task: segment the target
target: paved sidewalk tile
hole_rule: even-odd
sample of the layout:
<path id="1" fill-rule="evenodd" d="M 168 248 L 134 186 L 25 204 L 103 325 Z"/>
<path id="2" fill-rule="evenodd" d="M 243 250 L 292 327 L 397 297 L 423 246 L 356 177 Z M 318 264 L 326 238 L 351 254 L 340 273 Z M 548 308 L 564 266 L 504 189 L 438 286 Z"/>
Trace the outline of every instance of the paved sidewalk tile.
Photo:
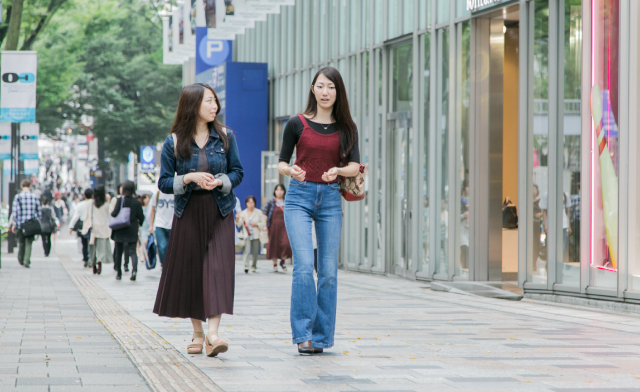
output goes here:
<path id="1" fill-rule="evenodd" d="M 141 264 L 136 282 L 115 280 L 111 266 L 104 266 L 101 277 L 76 267 L 68 276 L 58 259 L 35 258 L 32 270 L 9 266 L 11 258 L 3 254 L 3 267 L 0 271 L 0 390 L 121 392 L 161 389 L 145 383 L 146 374 L 162 377 L 162 365 L 138 360 L 144 351 L 158 350 L 144 334 L 156 333 L 163 350 L 174 347 L 184 356 L 182 364 L 192 364 L 225 391 L 492 391 L 601 391 L 640 391 L 640 318 L 522 301 L 515 302 L 430 291 L 426 283 L 345 272 L 339 272 L 339 296 L 335 346 L 316 356 L 300 356 L 291 341 L 289 314 L 291 273 L 273 273 L 269 261 L 260 261 L 257 274 L 244 274 L 243 266 L 237 262 L 235 316 L 222 316 L 221 335 L 230 342 L 230 351 L 215 358 L 185 353 L 192 333 L 190 320 L 159 318 L 152 311 L 161 269 L 147 271 Z M 94 313 L 103 302 L 111 307 L 100 307 L 99 315 L 120 309 L 131 322 L 131 331 L 118 332 L 122 348 Z M 73 263 L 80 263 L 73 241 L 58 241 L 57 254 L 70 254 Z M 175 382 L 172 390 L 195 390 Z M 47 377 L 51 384 L 39 385 Z M 137 357 L 132 362 L 126 351 Z"/>
<path id="2" fill-rule="evenodd" d="M 300 356 L 291 341 L 289 314 L 291 273 L 273 273 L 269 261 L 260 261 L 257 274 L 245 274 L 241 262 L 236 264 L 236 292 L 233 316 L 223 315 L 220 335 L 230 342 L 230 351 L 215 358 L 185 353 L 193 332 L 189 320 L 161 318 L 152 313 L 161 270 L 140 269 L 137 282 L 115 281 L 113 272 L 107 267 L 101 276 L 90 277 L 133 316 L 165 339 L 225 391 L 492 391 L 519 391 L 624 390 L 640 392 L 640 318 L 582 310 L 565 309 L 522 301 L 515 302 L 430 291 L 426 283 L 345 272 L 339 272 L 339 297 L 335 346 L 316 356 Z"/>
<path id="3" fill-rule="evenodd" d="M 81 293 L 68 276 L 54 252 L 45 259 L 40 241 L 34 241 L 31 269 L 20 266 L 16 259 L 17 247 L 13 254 L 2 253 L 2 266 L 0 276 L 0 391 L 34 391 L 77 390 L 96 391 L 95 384 L 101 387 L 120 386 L 132 387 L 141 392 L 150 390 L 120 345 L 98 319 Z M 111 378 L 106 370 L 115 365 L 121 370 Z M 2 243 L 2 251 L 6 253 L 6 243 Z M 90 359 L 85 355 L 90 351 Z"/>

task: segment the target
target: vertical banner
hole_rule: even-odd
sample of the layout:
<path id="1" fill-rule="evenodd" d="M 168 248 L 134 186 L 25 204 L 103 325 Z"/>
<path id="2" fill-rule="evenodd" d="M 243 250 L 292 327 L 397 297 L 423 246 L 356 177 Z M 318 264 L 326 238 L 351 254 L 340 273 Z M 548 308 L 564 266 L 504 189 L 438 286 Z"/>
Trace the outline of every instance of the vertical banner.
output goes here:
<path id="1" fill-rule="evenodd" d="M 38 141 L 39 135 L 39 123 L 27 123 L 21 125 L 20 130 L 20 160 L 39 159 Z"/>
<path id="2" fill-rule="evenodd" d="M 2 58 L 0 68 L 1 75 L 0 90 L 0 122 L 12 123 L 35 122 L 36 92 L 37 58 L 37 52 L 33 51 L 2 51 Z"/>
<path id="3" fill-rule="evenodd" d="M 0 123 L 0 160 L 7 160 L 11 159 L 11 123 Z"/>

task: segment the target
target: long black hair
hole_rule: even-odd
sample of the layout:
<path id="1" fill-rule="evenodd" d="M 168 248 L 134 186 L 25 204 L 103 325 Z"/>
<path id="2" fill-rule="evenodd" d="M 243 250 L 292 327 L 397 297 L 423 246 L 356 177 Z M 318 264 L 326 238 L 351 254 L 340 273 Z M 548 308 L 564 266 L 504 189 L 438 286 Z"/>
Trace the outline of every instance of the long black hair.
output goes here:
<path id="1" fill-rule="evenodd" d="M 129 180 L 125 180 L 122 185 L 122 196 L 125 197 L 133 197 L 134 194 L 136 190 L 136 186 L 135 183 Z"/>
<path id="2" fill-rule="evenodd" d="M 313 89 L 318 78 L 321 74 L 328 78 L 334 85 L 336 89 L 336 100 L 333 106 L 332 115 L 339 131 L 340 149 L 340 158 L 344 163 L 355 146 L 357 135 L 357 129 L 351 115 L 345 86 L 341 75 L 337 69 L 333 67 L 322 67 L 315 75 L 312 82 L 311 89 L 309 92 L 307 104 L 304 114 L 313 118 L 317 113 L 317 101 Z"/>
<path id="3" fill-rule="evenodd" d="M 99 208 L 106 203 L 106 194 L 104 186 L 100 186 L 95 189 L 93 199 L 94 197 L 94 203 L 97 209 L 98 208 Z"/>
<path id="4" fill-rule="evenodd" d="M 178 107 L 170 133 L 175 133 L 178 139 L 177 146 L 175 146 L 176 156 L 180 158 L 186 158 L 191 156 L 191 142 L 196 134 L 196 127 L 203 98 L 206 90 L 210 90 L 213 94 L 217 107 L 216 115 L 218 115 L 221 109 L 221 104 L 217 95 L 212 87 L 203 83 L 196 83 L 191 85 L 185 86 L 182 90 L 179 100 Z M 223 125 L 216 118 L 212 122 L 208 123 L 209 128 L 213 127 L 222 141 L 226 154 L 229 150 L 229 141 Z"/>

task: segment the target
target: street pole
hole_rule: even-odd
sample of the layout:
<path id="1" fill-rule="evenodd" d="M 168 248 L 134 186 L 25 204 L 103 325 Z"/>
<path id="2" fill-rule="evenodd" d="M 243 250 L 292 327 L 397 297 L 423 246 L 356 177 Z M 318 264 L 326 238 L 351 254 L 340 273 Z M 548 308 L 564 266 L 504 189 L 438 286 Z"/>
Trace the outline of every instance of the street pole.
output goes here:
<path id="1" fill-rule="evenodd" d="M 10 166 L 9 199 L 9 216 L 11 218 L 13 202 L 17 192 L 16 183 L 16 170 L 17 166 L 15 162 L 16 154 L 19 145 L 18 136 L 18 123 L 11 123 L 11 153 Z M 9 231 L 7 237 L 8 253 L 11 254 L 15 246 L 16 237 L 13 232 Z"/>

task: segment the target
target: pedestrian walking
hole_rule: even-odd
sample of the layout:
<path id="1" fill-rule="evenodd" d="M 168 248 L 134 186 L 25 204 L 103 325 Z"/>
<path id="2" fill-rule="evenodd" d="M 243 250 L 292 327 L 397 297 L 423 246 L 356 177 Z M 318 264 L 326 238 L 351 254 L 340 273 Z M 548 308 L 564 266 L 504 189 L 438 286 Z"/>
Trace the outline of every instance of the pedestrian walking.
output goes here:
<path id="1" fill-rule="evenodd" d="M 82 252 L 84 267 L 88 267 L 89 255 L 89 236 L 85 236 L 82 234 L 82 230 L 84 223 L 81 218 L 85 216 L 87 207 L 93 196 L 93 190 L 90 188 L 86 188 L 84 192 L 85 199 L 76 203 L 72 217 L 69 223 L 69 232 L 70 234 L 75 231 L 80 239 L 82 244 Z"/>
<path id="2" fill-rule="evenodd" d="M 126 227 L 116 230 L 112 230 L 113 238 L 115 242 L 115 268 L 117 273 L 116 279 L 121 281 L 122 273 L 122 259 L 124 254 L 125 264 L 125 272 L 129 272 L 127 267 L 130 258 L 132 269 L 130 280 L 136 281 L 138 260 L 136 249 L 138 241 L 139 227 L 143 224 L 145 219 L 141 203 L 134 197 L 135 189 L 135 184 L 131 181 L 127 180 L 123 182 L 122 191 L 123 196 L 119 198 L 111 215 L 113 217 L 117 217 L 122 208 L 130 208 L 130 225 Z"/>
<path id="3" fill-rule="evenodd" d="M 148 194 L 143 194 L 138 196 L 138 201 L 142 204 L 143 213 L 145 218 L 144 222 L 139 229 L 139 237 L 136 250 L 138 255 L 139 260 L 146 263 L 148 258 L 147 248 L 147 244 L 149 235 L 149 221 L 148 217 L 149 207 L 150 198 Z"/>
<path id="4" fill-rule="evenodd" d="M 164 266 L 164 262 L 166 255 L 167 247 L 171 231 L 174 212 L 174 196 L 170 194 L 166 194 L 158 190 L 152 198 L 150 203 L 149 222 L 149 234 L 155 233 L 155 240 L 157 247 L 157 253 L 162 267 Z"/>
<path id="5" fill-rule="evenodd" d="M 261 210 L 255 208 L 256 204 L 256 200 L 254 196 L 248 196 L 245 200 L 245 204 L 247 208 L 237 215 L 236 220 L 236 226 L 242 229 L 245 241 L 244 258 L 244 272 L 248 274 L 250 265 L 251 265 L 252 272 L 256 273 L 257 267 L 258 254 L 260 247 L 260 232 L 265 225 L 265 221 L 264 216 Z M 252 258 L 252 263 L 251 263 L 250 258 Z"/>
<path id="6" fill-rule="evenodd" d="M 19 263 L 25 267 L 30 269 L 31 260 L 32 244 L 35 236 L 25 232 L 25 224 L 35 219 L 41 220 L 41 204 L 39 198 L 31 192 L 31 181 L 24 179 L 21 183 L 21 188 L 22 192 L 15 196 L 12 204 L 11 227 L 12 232 L 17 235 L 19 247 L 18 256 Z"/>
<path id="7" fill-rule="evenodd" d="M 54 210 L 57 218 L 60 223 L 62 226 L 64 215 L 68 215 L 68 211 L 65 203 L 63 199 L 58 195 L 56 198 L 54 205 Z"/>
<path id="8" fill-rule="evenodd" d="M 334 345 L 337 298 L 337 265 L 342 223 L 341 199 L 337 176 L 355 177 L 360 171 L 357 129 L 351 115 L 345 87 L 340 73 L 334 67 L 324 67 L 317 72 L 310 87 L 306 109 L 303 114 L 292 117 L 285 127 L 278 168 L 280 174 L 292 177 L 284 206 L 284 217 L 292 248 L 294 265 L 290 317 L 294 344 L 298 344 L 298 353 L 305 354 L 319 353 Z M 314 261 L 312 233 L 311 229 L 312 221 L 315 221 L 318 254 L 317 267 L 317 289 L 313 277 Z M 291 168 L 289 164 L 294 148 L 296 149 L 296 162 Z"/>
<path id="9" fill-rule="evenodd" d="M 95 190 L 93 199 L 88 207 L 84 219 L 83 234 L 89 234 L 89 264 L 92 268 L 94 274 L 101 274 L 102 270 L 102 264 L 114 263 L 110 240 L 112 230 L 110 229 L 109 224 L 110 208 L 104 187 L 100 186 Z"/>
<path id="10" fill-rule="evenodd" d="M 117 202 L 119 197 L 122 197 L 122 183 L 117 184 L 117 195 L 116 197 L 112 197 L 110 201 L 110 211 L 108 212 L 112 213 L 115 208 L 116 202 Z M 115 262 L 116 257 L 116 248 L 114 244 L 113 254 L 113 258 L 114 260 Z M 128 262 L 124 267 L 126 272 L 128 272 Z M 115 241 L 113 236 L 113 232 L 112 230 L 111 238 L 114 242 L 115 244 Z M 114 262 L 114 266 L 114 270 L 117 271 L 116 263 Z"/>
<path id="11" fill-rule="evenodd" d="M 269 240 L 267 244 L 267 259 L 272 260 L 274 272 L 278 272 L 277 264 L 280 259 L 280 265 L 283 271 L 287 271 L 285 260 L 292 258 L 292 251 L 289 239 L 285 225 L 284 214 L 284 208 L 286 189 L 283 184 L 277 184 L 274 190 L 274 198 L 269 201 L 264 208 L 264 214 L 267 218 L 267 224 Z"/>
<path id="12" fill-rule="evenodd" d="M 51 237 L 53 233 L 55 233 L 57 226 L 54 218 L 55 214 L 54 210 L 49 206 L 49 197 L 41 197 L 41 206 L 42 206 L 40 223 L 41 225 L 41 235 L 43 246 L 44 253 L 45 257 L 49 256 L 51 249 Z"/>
<path id="13" fill-rule="evenodd" d="M 243 176 L 236 139 L 233 132 L 219 123 L 216 118 L 221 108 L 220 102 L 214 91 L 209 85 L 198 83 L 183 87 L 171 133 L 164 142 L 161 158 L 161 171 L 159 187 L 162 192 L 175 195 L 175 212 L 165 262 L 153 311 L 160 316 L 190 318 L 194 329 L 192 341 L 188 348 L 189 354 L 202 353 L 204 341 L 207 356 L 215 356 L 228 350 L 228 344 L 219 338 L 218 329 L 222 313 L 233 314 L 235 259 L 233 211 L 236 199 L 233 189 L 241 183 Z M 208 320 L 208 332 L 205 338 L 202 322 Z"/>

